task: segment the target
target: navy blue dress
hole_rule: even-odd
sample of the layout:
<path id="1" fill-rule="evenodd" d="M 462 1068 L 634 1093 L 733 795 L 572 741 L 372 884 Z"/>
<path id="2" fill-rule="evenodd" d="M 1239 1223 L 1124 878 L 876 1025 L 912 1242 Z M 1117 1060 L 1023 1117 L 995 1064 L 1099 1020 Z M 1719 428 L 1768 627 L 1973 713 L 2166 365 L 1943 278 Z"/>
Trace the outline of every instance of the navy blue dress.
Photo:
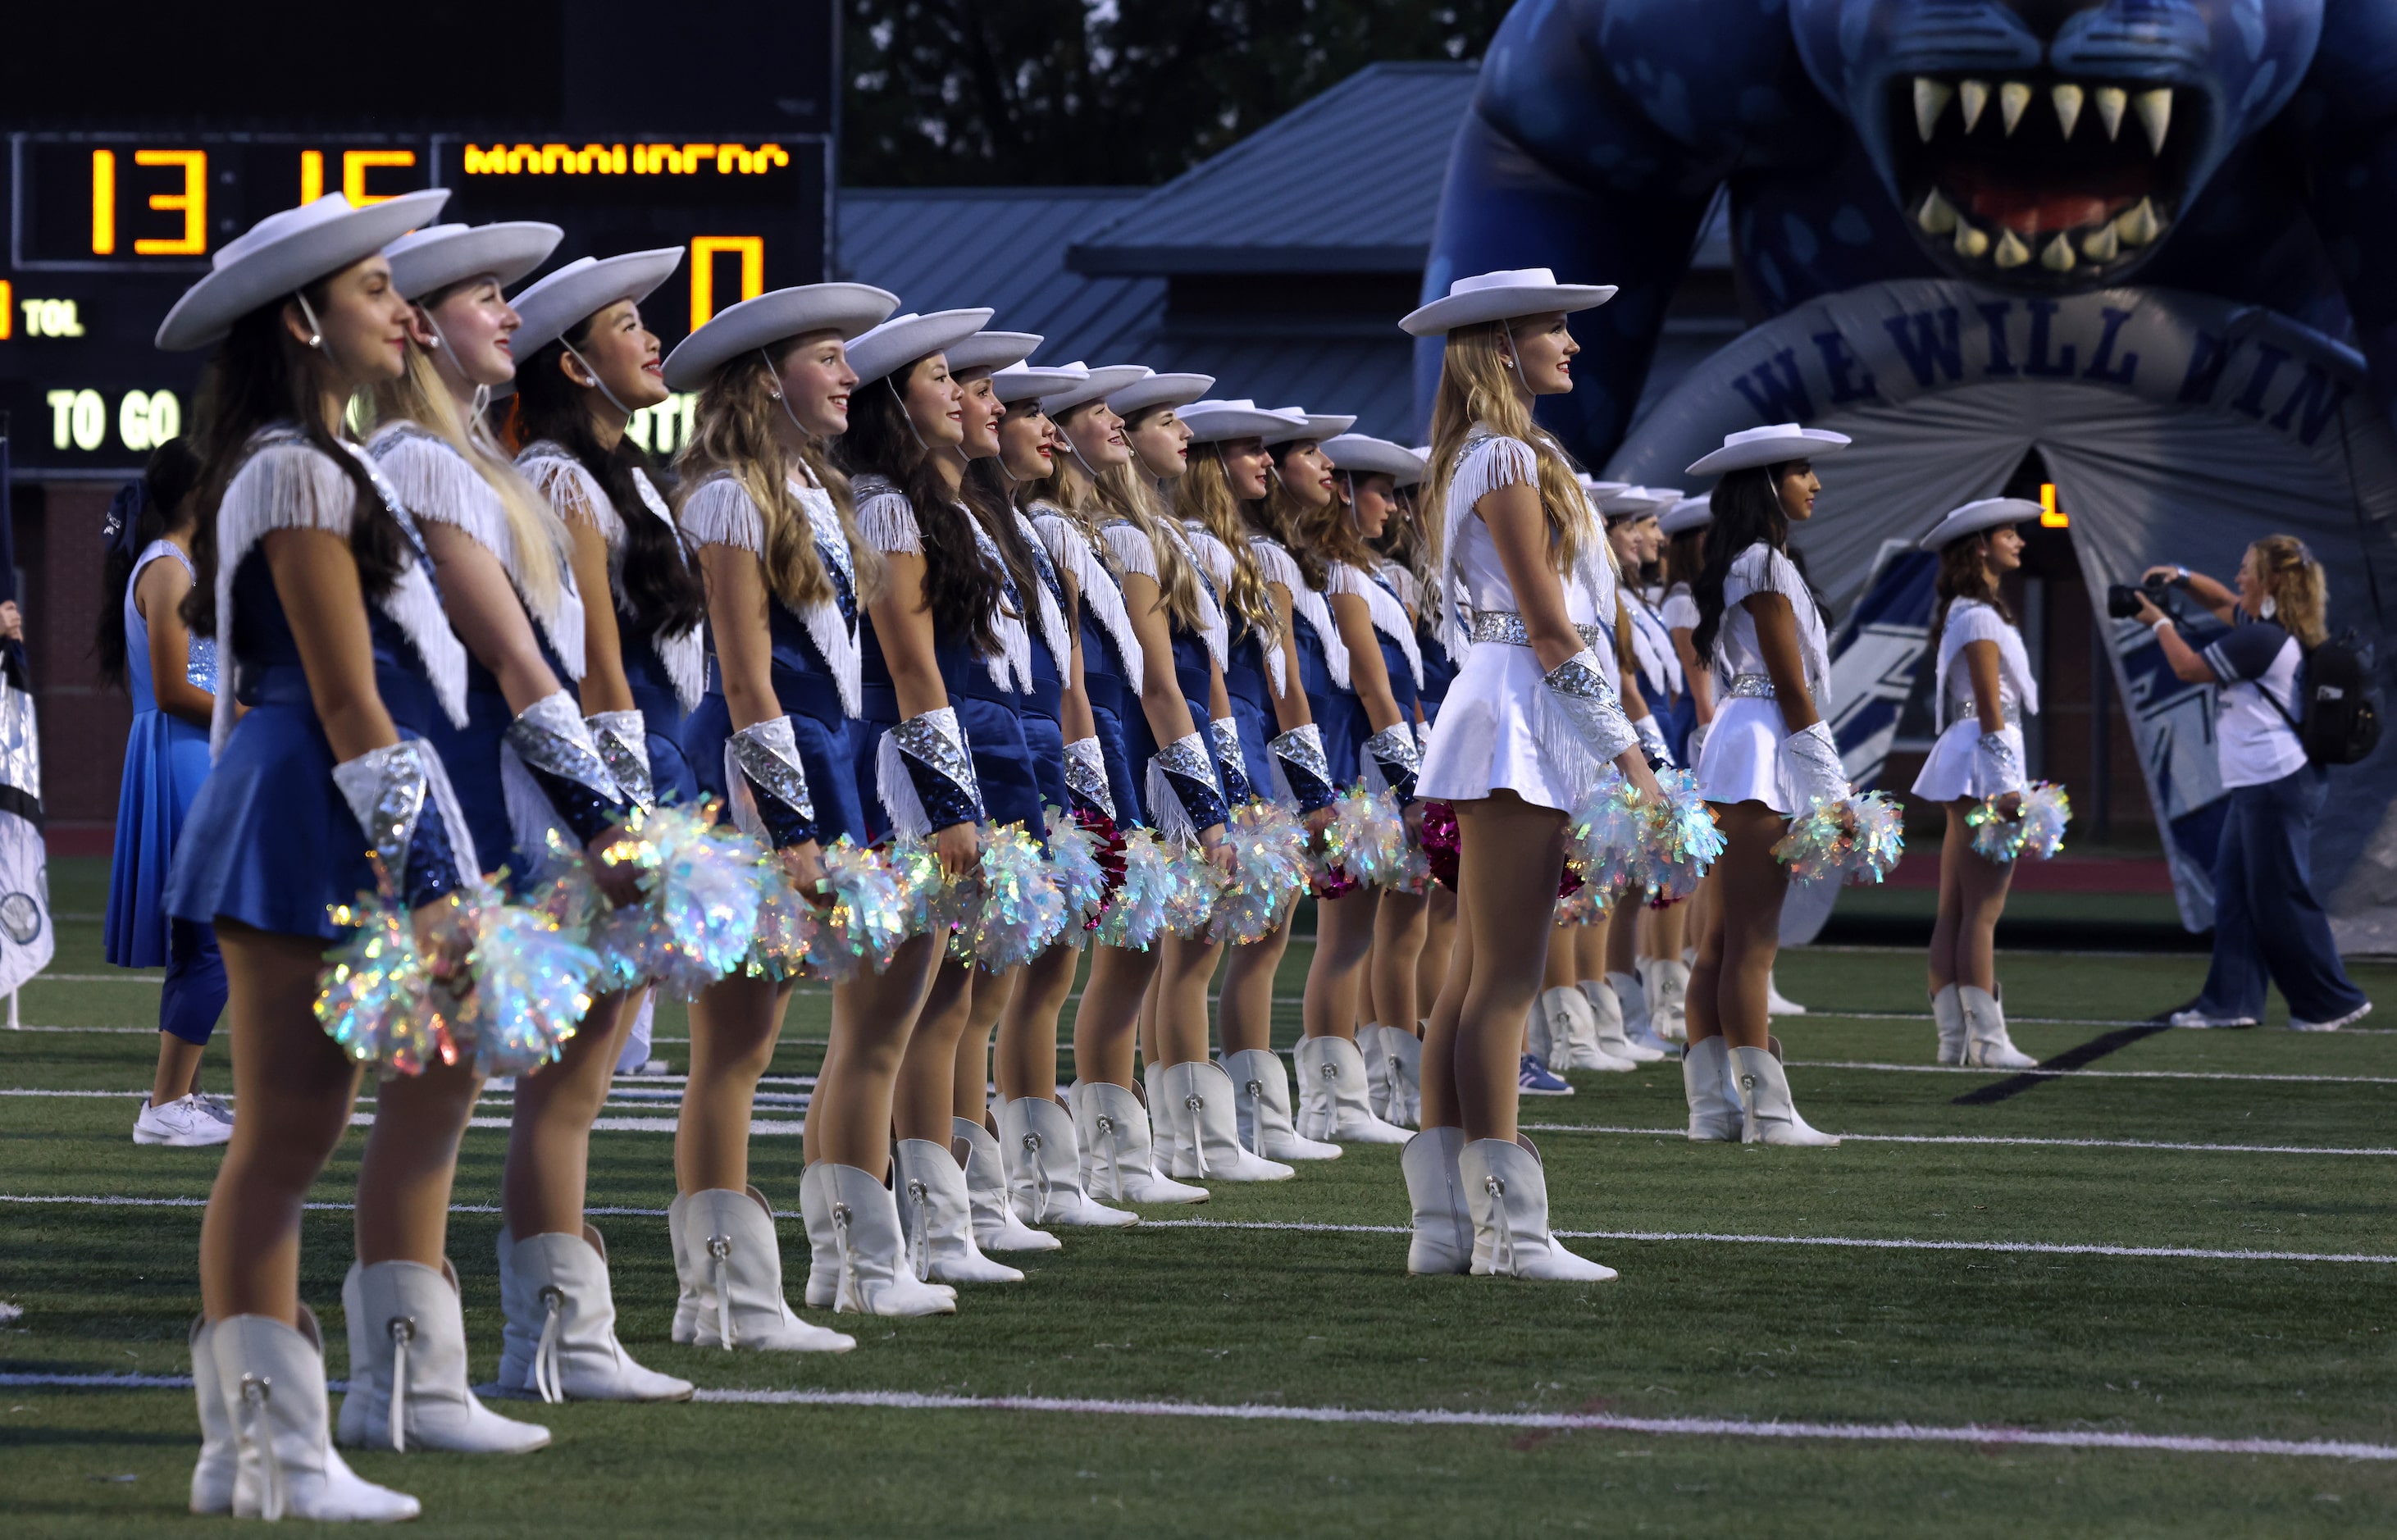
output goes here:
<path id="1" fill-rule="evenodd" d="M 1019 697 L 1021 726 L 1044 806 L 1064 810 L 1070 808 L 1065 770 L 1065 743 L 1061 716 L 1065 673 L 1071 660 L 1057 657 L 1046 639 L 1045 629 L 1037 617 L 1039 609 L 1038 596 L 1024 596 L 1030 649 L 1031 692 Z M 1063 583 L 1035 530 L 1025 529 L 1024 537 L 1038 579 L 1061 618 L 1069 613 Z"/>

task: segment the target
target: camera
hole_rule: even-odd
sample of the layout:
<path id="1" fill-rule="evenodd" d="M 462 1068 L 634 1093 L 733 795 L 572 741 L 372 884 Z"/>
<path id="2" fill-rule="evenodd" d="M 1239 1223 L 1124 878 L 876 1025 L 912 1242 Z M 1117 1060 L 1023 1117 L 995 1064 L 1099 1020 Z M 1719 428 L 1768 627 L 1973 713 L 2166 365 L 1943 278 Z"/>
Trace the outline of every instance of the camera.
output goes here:
<path id="1" fill-rule="evenodd" d="M 2170 582 L 2160 576 L 2148 579 L 2138 585 L 2109 584 L 2107 595 L 2107 612 L 2110 619 L 2123 620 L 2136 617 L 2143 597 L 2169 615 L 2174 611 L 2169 600 Z"/>

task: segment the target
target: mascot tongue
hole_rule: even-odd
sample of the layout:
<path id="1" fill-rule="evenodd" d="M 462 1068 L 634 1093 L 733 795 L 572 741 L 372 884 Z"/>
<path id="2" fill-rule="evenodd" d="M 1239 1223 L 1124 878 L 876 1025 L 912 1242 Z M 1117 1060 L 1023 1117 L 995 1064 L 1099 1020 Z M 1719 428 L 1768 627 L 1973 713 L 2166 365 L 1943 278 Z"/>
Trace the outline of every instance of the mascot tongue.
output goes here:
<path id="1" fill-rule="evenodd" d="M 2136 204 L 2147 190 L 2128 185 L 2100 190 L 2085 186 L 2070 190 L 2023 184 L 1980 167 L 1958 167 L 1941 178 L 1954 202 L 1978 219 L 2011 229 L 2025 236 L 2040 233 L 2074 230 L 2112 217 Z"/>

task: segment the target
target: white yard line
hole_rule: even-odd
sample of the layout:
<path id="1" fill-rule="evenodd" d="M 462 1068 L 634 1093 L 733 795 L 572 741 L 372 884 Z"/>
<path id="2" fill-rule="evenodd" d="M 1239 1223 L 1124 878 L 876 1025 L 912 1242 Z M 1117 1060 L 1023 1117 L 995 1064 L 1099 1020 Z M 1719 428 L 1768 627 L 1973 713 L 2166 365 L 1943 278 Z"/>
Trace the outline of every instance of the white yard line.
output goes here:
<path id="1" fill-rule="evenodd" d="M 2007 1145 L 2082 1148 L 2114 1148 L 2192 1152 L 2317 1156 L 2397 1157 L 2397 1148 L 2327 1146 L 2293 1146 L 2133 1140 L 2020 1136 L 1878 1134 L 1834 1130 L 1842 1140 L 1924 1145 Z M 1679 1127 L 1645 1127 L 1525 1122 L 1518 1125 L 1523 1132 L 1571 1134 L 1647 1135 L 1672 1138 L 1686 1138 L 1686 1131 Z"/>
<path id="2" fill-rule="evenodd" d="M 907 1412 L 999 1412 L 1115 1417 L 1128 1416 L 1245 1422 L 1623 1433 L 1651 1437 L 1951 1444 L 1983 1449 L 2005 1446 L 2195 1454 L 2397 1461 L 2397 1446 L 2328 1440 L 2297 1440 L 2223 1435 L 2146 1434 L 2080 1429 L 2049 1430 L 1989 1425 L 1930 1426 L 1904 1423 L 1766 1422 L 1727 1418 L 1630 1416 L 1605 1413 L 1475 1412 L 1434 1408 L 1386 1409 L 1038 1397 L 974 1397 L 890 1391 L 701 1389 L 693 1399 L 709 1404 L 871 1409 Z M 83 1374 L 0 1373 L 0 1387 L 73 1390 L 188 1390 L 189 1376 L 155 1374 Z"/>
<path id="3" fill-rule="evenodd" d="M 1857 1061 L 1817 1061 L 1790 1059 L 1785 1064 L 1796 1067 L 2006 1078 L 2016 1074 L 2054 1078 L 2137 1078 L 2260 1082 L 2397 1085 L 2397 1077 L 2163 1070 L 2105 1070 L 2097 1069 L 2001 1071 L 1978 1067 Z"/>

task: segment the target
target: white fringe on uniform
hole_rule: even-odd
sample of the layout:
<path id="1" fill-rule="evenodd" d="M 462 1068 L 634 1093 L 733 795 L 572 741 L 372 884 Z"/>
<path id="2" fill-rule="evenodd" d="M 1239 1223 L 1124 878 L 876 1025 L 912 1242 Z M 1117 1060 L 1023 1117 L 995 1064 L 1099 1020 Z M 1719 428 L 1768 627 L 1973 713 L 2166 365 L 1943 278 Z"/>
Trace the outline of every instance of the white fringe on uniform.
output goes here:
<path id="1" fill-rule="evenodd" d="M 1141 679 L 1145 655 L 1132 623 L 1118 582 L 1078 527 L 1061 513 L 1036 513 L 1032 522 L 1052 561 L 1076 582 L 1079 604 L 1093 614 L 1117 649 L 1126 678 Z"/>
<path id="2" fill-rule="evenodd" d="M 763 559 L 765 540 L 762 515 L 740 478 L 727 472 L 702 482 L 684 501 L 680 513 L 681 531 L 695 545 L 723 544 Z M 829 595 L 795 612 L 834 678 L 845 712 L 852 717 L 861 714 L 862 687 L 859 645 L 852 626 L 843 616 L 836 600 Z M 820 547 L 846 555 L 846 540 L 827 492 L 792 481 L 785 485 L 809 516 L 812 536 Z"/>
<path id="3" fill-rule="evenodd" d="M 1305 620 L 1319 639 L 1332 684 L 1341 690 L 1351 690 L 1348 651 L 1331 616 L 1323 592 L 1308 587 L 1295 560 L 1279 542 L 1265 536 L 1252 536 L 1250 543 L 1267 584 L 1281 583 L 1290 592 L 1294 618 Z M 1277 693 L 1287 692 L 1278 681 Z"/>
<path id="4" fill-rule="evenodd" d="M 1398 644 L 1406 658 L 1417 690 L 1422 690 L 1424 676 L 1420 648 L 1413 626 L 1399 598 L 1364 571 L 1346 562 L 1332 563 L 1327 582 L 1327 593 L 1351 595 L 1364 600 L 1374 629 Z"/>

